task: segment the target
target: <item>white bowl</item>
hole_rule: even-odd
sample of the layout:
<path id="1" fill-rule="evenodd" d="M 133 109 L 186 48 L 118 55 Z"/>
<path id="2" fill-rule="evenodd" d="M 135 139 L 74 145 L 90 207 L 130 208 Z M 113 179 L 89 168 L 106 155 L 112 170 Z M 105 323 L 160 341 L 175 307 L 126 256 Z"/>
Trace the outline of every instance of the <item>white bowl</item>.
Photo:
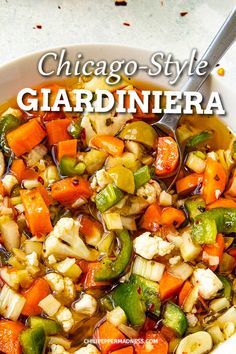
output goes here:
<path id="1" fill-rule="evenodd" d="M 17 95 L 18 91 L 23 88 L 35 86 L 43 82 L 55 81 L 56 77 L 47 78 L 43 77 L 38 73 L 37 66 L 38 61 L 44 53 L 51 52 L 60 52 L 62 47 L 37 52 L 15 59 L 10 62 L 0 66 L 0 104 L 9 99 Z M 78 53 L 82 53 L 85 61 L 91 59 L 96 61 L 105 59 L 108 63 L 114 60 L 125 59 L 126 61 L 134 59 L 139 63 L 145 65 L 150 65 L 149 59 L 153 53 L 147 50 L 120 45 L 108 44 L 82 44 L 78 45 L 66 46 L 68 57 L 72 62 L 75 61 Z M 235 102 L 236 90 L 235 86 L 230 87 L 224 79 L 218 76 L 215 70 L 211 76 L 204 85 L 202 90 L 206 95 L 211 90 L 217 91 L 221 94 L 227 114 L 222 118 L 226 124 L 236 131 L 236 107 Z M 158 87 L 171 88 L 166 77 L 162 75 L 152 79 L 144 72 L 139 72 L 135 79 L 140 82 L 149 83 Z M 236 334 L 215 350 L 214 354 L 222 353 L 222 349 L 227 353 L 233 353 L 236 343 Z M 175 86 L 175 89 L 180 88 L 185 78 Z"/>

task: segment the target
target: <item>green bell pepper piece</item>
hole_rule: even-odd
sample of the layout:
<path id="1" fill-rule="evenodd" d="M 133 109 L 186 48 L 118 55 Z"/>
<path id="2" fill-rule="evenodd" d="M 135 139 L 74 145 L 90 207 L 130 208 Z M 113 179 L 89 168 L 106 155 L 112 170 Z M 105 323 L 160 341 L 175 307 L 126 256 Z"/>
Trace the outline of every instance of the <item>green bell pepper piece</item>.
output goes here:
<path id="1" fill-rule="evenodd" d="M 82 162 L 77 163 L 77 162 L 76 158 L 65 156 L 63 156 L 60 161 L 59 168 L 60 170 L 60 174 L 63 176 L 68 176 L 72 177 L 78 175 L 82 175 L 84 172 L 86 168 L 85 164 Z"/>
<path id="2" fill-rule="evenodd" d="M 121 139 L 137 141 L 149 147 L 154 148 L 155 146 L 156 141 L 157 137 L 157 134 L 154 128 L 149 124 L 142 121 L 135 121 L 137 122 L 133 122 L 126 125 L 119 135 Z"/>
<path id="3" fill-rule="evenodd" d="M 98 193 L 95 198 L 95 202 L 97 207 L 100 212 L 104 212 L 113 206 L 120 201 L 123 197 L 123 193 L 118 187 L 113 184 L 108 184 L 105 188 Z"/>
<path id="4" fill-rule="evenodd" d="M 232 285 L 229 279 L 226 277 L 222 275 L 218 275 L 218 277 L 222 283 L 223 285 L 223 291 L 224 297 L 226 297 L 230 302 L 231 298 L 232 290 Z"/>
<path id="5" fill-rule="evenodd" d="M 36 327 L 38 328 L 27 329 L 20 333 L 20 341 L 23 351 L 24 354 L 42 354 L 44 351 L 46 336 L 43 328 L 41 327 Z"/>
<path id="6" fill-rule="evenodd" d="M 143 166 L 135 172 L 134 173 L 134 177 L 135 185 L 136 189 L 137 189 L 149 181 L 152 177 L 152 171 L 149 166 Z"/>
<path id="7" fill-rule="evenodd" d="M 43 328 L 47 336 L 55 335 L 59 333 L 61 331 L 61 327 L 56 321 L 36 316 L 32 316 L 28 318 L 28 323 L 31 329 L 32 328 Z"/>
<path id="8" fill-rule="evenodd" d="M 214 243 L 216 238 L 217 233 L 223 233 L 228 234 L 236 231 L 236 209 L 232 208 L 214 208 L 199 215 L 195 217 L 193 226 L 192 231 L 192 236 L 195 242 L 200 244 L 209 243 Z"/>
<path id="9" fill-rule="evenodd" d="M 146 317 L 145 313 L 148 311 L 158 316 L 160 315 L 160 309 L 161 303 L 159 298 L 158 293 L 157 283 L 148 280 L 139 276 L 135 275 L 131 275 L 128 283 L 119 284 L 112 292 L 110 296 L 115 306 L 120 306 L 124 311 L 130 323 L 135 326 L 141 326 L 144 324 Z"/>
<path id="10" fill-rule="evenodd" d="M 9 114 L 0 118 L 0 146 L 5 153 L 9 155 L 11 154 L 11 150 L 8 145 L 6 137 L 6 134 L 12 130 L 16 129 L 21 123 L 21 121 L 16 117 L 13 115 Z"/>
<path id="11" fill-rule="evenodd" d="M 190 220 L 192 220 L 198 215 L 205 211 L 206 205 L 204 199 L 198 196 L 196 196 L 186 199 L 184 204 L 187 210 Z"/>
<path id="12" fill-rule="evenodd" d="M 83 129 L 81 126 L 81 119 L 76 119 L 78 120 L 74 120 L 68 127 L 67 130 L 72 137 L 76 139 L 79 137 Z"/>
<path id="13" fill-rule="evenodd" d="M 95 276 L 95 281 L 104 281 L 113 279 L 117 278 L 123 273 L 127 266 L 131 258 L 132 254 L 132 241 L 128 231 L 126 230 L 121 230 L 123 231 L 118 231 L 117 234 L 119 240 L 120 246 L 120 251 L 116 259 L 114 260 L 108 257 L 104 257 L 104 258 L 101 263 L 101 267 L 96 271 L 95 270 L 94 278 Z"/>
<path id="14" fill-rule="evenodd" d="M 166 327 L 168 327 L 172 329 L 181 337 L 183 336 L 187 329 L 188 324 L 187 321 L 186 317 L 184 313 L 179 306 L 176 305 L 170 302 L 166 304 L 166 307 L 164 312 L 164 316 L 163 323 Z"/>
<path id="15" fill-rule="evenodd" d="M 211 138 L 212 138 L 213 132 L 208 130 L 205 130 L 200 133 L 196 135 L 195 135 L 189 139 L 186 146 L 192 148 L 197 146 L 205 142 Z"/>

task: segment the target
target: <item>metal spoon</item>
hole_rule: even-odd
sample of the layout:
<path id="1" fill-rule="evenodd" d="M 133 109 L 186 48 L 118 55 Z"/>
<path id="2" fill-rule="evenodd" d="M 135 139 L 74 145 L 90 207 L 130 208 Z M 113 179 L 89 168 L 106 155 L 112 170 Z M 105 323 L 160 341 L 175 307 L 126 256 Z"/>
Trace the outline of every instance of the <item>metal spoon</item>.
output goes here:
<path id="1" fill-rule="evenodd" d="M 207 61 L 208 63 L 205 74 L 201 76 L 197 75 L 196 70 L 183 87 L 182 92 L 189 91 L 199 91 L 199 90 L 211 72 L 216 66 L 219 61 L 236 39 L 236 6 L 231 13 L 227 18 L 202 57 L 200 61 Z M 183 161 L 184 155 L 184 147 L 179 144 L 176 133 L 176 129 L 182 114 L 164 114 L 160 120 L 152 124 L 155 129 L 160 132 L 160 131 L 166 135 L 172 136 L 178 144 L 179 154 L 179 162 L 178 167 L 174 173 L 174 178 L 171 183 L 168 187 L 169 190 L 175 182 L 181 169 Z"/>

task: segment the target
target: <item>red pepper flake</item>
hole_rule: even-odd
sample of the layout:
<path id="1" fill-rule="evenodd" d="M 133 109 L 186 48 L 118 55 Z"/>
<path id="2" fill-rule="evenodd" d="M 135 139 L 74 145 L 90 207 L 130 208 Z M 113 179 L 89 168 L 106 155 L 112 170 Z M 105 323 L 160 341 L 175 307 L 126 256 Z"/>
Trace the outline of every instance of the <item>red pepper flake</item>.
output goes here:
<path id="1" fill-rule="evenodd" d="M 34 27 L 32 28 L 35 29 L 42 29 L 42 25 L 39 24 Z"/>
<path id="2" fill-rule="evenodd" d="M 123 22 L 123 25 L 126 26 L 130 26 L 130 23 L 126 22 Z"/>
<path id="3" fill-rule="evenodd" d="M 115 2 L 115 6 L 127 6 L 127 1 L 118 0 L 116 1 Z"/>
<path id="4" fill-rule="evenodd" d="M 39 182 L 43 185 L 44 185 L 44 181 L 42 177 L 40 175 L 38 178 L 38 182 Z"/>
<path id="5" fill-rule="evenodd" d="M 180 12 L 180 16 L 183 17 L 187 15 L 189 13 L 187 12 Z"/>
<path id="6" fill-rule="evenodd" d="M 61 9 L 61 6 L 58 5 L 58 9 Z"/>

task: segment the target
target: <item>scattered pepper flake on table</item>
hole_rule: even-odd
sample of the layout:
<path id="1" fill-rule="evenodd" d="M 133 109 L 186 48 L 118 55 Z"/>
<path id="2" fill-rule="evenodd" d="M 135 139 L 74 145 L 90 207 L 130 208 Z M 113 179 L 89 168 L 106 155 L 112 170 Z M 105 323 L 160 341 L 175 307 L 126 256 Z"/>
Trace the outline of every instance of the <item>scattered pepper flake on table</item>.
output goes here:
<path id="1" fill-rule="evenodd" d="M 130 26 L 130 23 L 126 22 L 123 22 L 124 27 L 125 26 L 129 26 L 128 27 Z"/>
<path id="2" fill-rule="evenodd" d="M 119 0 L 115 1 L 115 6 L 127 6 L 127 1 L 122 0 Z"/>
<path id="3" fill-rule="evenodd" d="M 180 16 L 183 17 L 187 15 L 189 13 L 187 12 L 180 12 Z"/>

